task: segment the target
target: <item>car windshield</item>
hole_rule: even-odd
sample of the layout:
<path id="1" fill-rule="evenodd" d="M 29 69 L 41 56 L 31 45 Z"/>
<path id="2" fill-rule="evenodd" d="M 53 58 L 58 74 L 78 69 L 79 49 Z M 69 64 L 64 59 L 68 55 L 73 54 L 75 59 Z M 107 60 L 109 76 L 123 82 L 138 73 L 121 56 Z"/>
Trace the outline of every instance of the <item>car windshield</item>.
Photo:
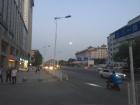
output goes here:
<path id="1" fill-rule="evenodd" d="M 109 70 L 104 70 L 104 72 L 109 72 Z"/>
<path id="2" fill-rule="evenodd" d="M 140 105 L 140 0 L 0 0 L 0 105 Z"/>

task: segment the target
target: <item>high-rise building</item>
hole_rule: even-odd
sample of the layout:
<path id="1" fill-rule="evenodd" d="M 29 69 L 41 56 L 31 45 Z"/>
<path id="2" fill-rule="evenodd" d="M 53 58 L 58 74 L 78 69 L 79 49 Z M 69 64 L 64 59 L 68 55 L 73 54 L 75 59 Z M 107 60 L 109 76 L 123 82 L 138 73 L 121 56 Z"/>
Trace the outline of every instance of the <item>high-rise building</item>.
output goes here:
<path id="1" fill-rule="evenodd" d="M 12 67 L 16 67 L 14 66 L 19 65 L 26 62 L 27 64 L 29 61 L 31 48 L 32 32 L 32 13 L 34 4 L 34 0 L 0 0 L 0 64 L 5 65 L 3 66 L 7 68 Z"/>

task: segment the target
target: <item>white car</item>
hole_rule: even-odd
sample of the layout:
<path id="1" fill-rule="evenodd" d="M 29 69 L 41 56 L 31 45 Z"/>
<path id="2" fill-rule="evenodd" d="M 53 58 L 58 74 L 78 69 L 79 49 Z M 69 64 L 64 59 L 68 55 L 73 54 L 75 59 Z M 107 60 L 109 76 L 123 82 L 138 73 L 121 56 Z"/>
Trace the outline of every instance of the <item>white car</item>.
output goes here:
<path id="1" fill-rule="evenodd" d="M 98 66 L 97 71 L 100 71 L 104 69 L 100 67 L 99 67 Z"/>
<path id="2" fill-rule="evenodd" d="M 106 69 L 102 70 L 101 71 L 100 69 L 99 74 L 102 78 L 104 77 L 105 78 L 109 78 L 107 77 L 111 76 L 112 72 L 110 70 Z"/>
<path id="3" fill-rule="evenodd" d="M 104 69 L 104 70 L 99 71 L 99 75 L 103 78 L 108 78 L 112 75 L 112 71 L 108 69 Z M 123 80 L 124 79 L 126 78 L 126 74 L 121 73 L 117 72 L 116 71 L 116 76 L 120 76 Z"/>

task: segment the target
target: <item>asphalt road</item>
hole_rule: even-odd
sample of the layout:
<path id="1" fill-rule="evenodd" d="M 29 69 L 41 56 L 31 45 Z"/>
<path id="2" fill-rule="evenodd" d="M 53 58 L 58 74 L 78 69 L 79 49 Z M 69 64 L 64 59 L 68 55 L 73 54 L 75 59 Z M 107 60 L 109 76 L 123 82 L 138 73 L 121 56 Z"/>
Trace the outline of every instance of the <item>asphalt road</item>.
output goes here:
<path id="1" fill-rule="evenodd" d="M 119 92 L 115 91 L 107 90 L 105 86 L 105 80 L 100 78 L 97 71 L 89 71 L 73 69 L 65 68 L 61 71 L 63 71 L 63 76 L 66 76 L 68 80 L 63 80 L 61 81 L 56 78 L 52 77 L 48 73 L 44 72 L 41 74 L 28 74 L 28 76 L 33 78 L 29 82 L 17 83 L 16 85 L 6 84 L 0 84 L 0 105 L 128 105 L 127 90 L 127 88 L 125 84 L 121 87 L 121 91 Z M 32 75 L 40 75 L 38 76 L 42 78 L 42 81 L 37 81 L 37 77 Z"/>
<path id="2" fill-rule="evenodd" d="M 85 70 L 81 70 L 83 69 L 79 70 L 75 69 L 64 68 L 63 72 L 68 75 L 69 79 L 68 83 L 70 83 L 80 91 L 81 91 L 82 94 L 93 103 L 104 105 L 128 105 L 128 98 L 127 83 L 124 83 L 121 87 L 121 91 L 119 92 L 111 90 L 107 90 L 106 87 L 106 80 L 101 78 L 98 73 L 97 71 Z"/>

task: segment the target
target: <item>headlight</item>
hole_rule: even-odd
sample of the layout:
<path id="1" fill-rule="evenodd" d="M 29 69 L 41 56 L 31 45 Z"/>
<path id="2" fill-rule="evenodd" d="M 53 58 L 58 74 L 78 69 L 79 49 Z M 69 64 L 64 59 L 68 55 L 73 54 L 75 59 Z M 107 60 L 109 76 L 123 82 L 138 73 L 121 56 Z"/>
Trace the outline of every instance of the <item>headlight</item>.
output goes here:
<path id="1" fill-rule="evenodd" d="M 116 74 L 117 77 L 120 75 Z"/>
<path id="2" fill-rule="evenodd" d="M 50 66 L 49 69 L 52 70 L 53 70 L 53 66 Z"/>
<path id="3" fill-rule="evenodd" d="M 55 66 L 58 68 L 61 66 L 59 65 Z"/>
<path id="4" fill-rule="evenodd" d="M 126 77 L 126 74 L 124 74 L 124 77 Z"/>
<path id="5" fill-rule="evenodd" d="M 46 69 L 48 69 L 48 66 L 43 67 Z"/>

